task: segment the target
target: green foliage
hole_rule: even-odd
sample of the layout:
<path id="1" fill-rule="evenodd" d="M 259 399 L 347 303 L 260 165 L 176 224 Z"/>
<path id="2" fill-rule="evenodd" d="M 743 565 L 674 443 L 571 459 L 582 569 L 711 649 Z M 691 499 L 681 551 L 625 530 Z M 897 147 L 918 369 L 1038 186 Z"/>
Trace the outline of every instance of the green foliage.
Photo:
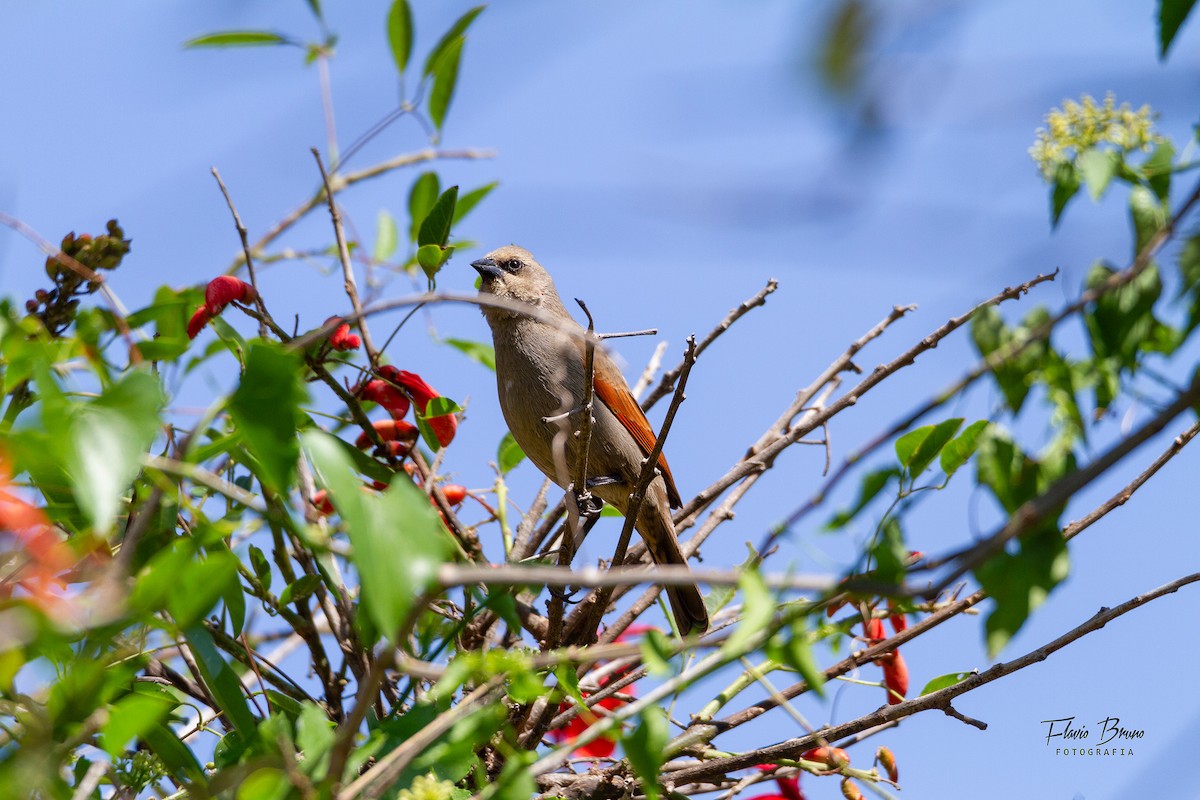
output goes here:
<path id="1" fill-rule="evenodd" d="M 184 47 L 189 48 L 217 48 L 285 45 L 296 45 L 297 43 L 282 34 L 266 31 L 243 30 L 218 32 L 195 37 L 185 42 Z"/>
<path id="2" fill-rule="evenodd" d="M 393 0 L 387 19 L 387 29 L 388 39 L 393 58 L 399 73 L 403 75 L 407 68 L 412 49 L 413 39 L 413 26 L 411 10 L 407 0 Z"/>
<path id="3" fill-rule="evenodd" d="M 381 494 L 364 493 L 348 459 L 328 434 L 312 432 L 304 436 L 305 448 L 319 480 L 327 489 L 339 513 L 346 522 L 363 586 L 363 603 L 370 620 L 385 637 L 394 641 L 414 602 L 435 580 L 437 567 L 448 555 L 450 542 L 442 522 L 422 491 L 407 481 L 397 481 Z M 402 551 L 393 545 L 398 539 L 405 543 Z"/>
<path id="4" fill-rule="evenodd" d="M 1168 51 L 1183 23 L 1191 12 L 1196 0 L 1159 0 L 1158 7 L 1158 14 L 1160 49 L 1160 58 L 1165 59 Z"/>
<path id="5" fill-rule="evenodd" d="M 658 780 L 659 771 L 665 760 L 664 752 L 669 736 L 668 724 L 664 710 L 656 706 L 650 706 L 642 712 L 639 723 L 624 739 L 626 753 L 634 772 L 642 779 L 642 788 L 648 800 L 657 800 L 661 795 Z"/>
<path id="6" fill-rule="evenodd" d="M 276 492 L 286 491 L 292 484 L 300 448 L 296 437 L 299 407 L 308 398 L 302 382 L 299 357 L 295 353 L 267 343 L 255 343 L 250 347 L 242 380 L 230 400 L 229 409 L 252 460 L 252 467 L 265 486 Z"/>

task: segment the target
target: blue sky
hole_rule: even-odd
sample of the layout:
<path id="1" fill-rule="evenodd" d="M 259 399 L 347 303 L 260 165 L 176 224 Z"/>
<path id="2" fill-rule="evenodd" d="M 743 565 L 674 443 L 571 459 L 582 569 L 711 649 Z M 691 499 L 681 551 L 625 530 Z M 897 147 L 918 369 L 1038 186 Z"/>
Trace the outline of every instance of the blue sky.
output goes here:
<path id="1" fill-rule="evenodd" d="M 481 246 L 454 258 L 439 281 L 443 288 L 470 288 L 469 258 L 500 243 L 522 243 L 553 271 L 563 296 L 586 298 L 602 331 L 658 327 L 659 337 L 621 340 L 615 349 L 635 376 L 660 340 L 669 340 L 669 364 L 690 332 L 704 333 L 731 307 L 774 277 L 780 290 L 722 340 L 698 364 L 667 450 L 685 496 L 724 472 L 807 381 L 896 303 L 921 306 L 858 360 L 869 370 L 944 321 L 1005 286 L 1060 267 L 1062 276 L 1008 313 L 1074 296 L 1094 259 L 1126 260 L 1131 246 L 1121 203 L 1077 200 L 1056 232 L 1049 230 L 1046 191 L 1025 151 L 1048 108 L 1086 92 L 1156 108 L 1163 131 L 1184 142 L 1195 120 L 1198 31 L 1185 27 L 1167 63 L 1157 61 L 1152 2 L 879 3 L 879 29 L 864 72 L 875 124 L 825 95 L 807 67 L 828 3 L 756 2 L 497 2 L 473 26 L 443 145 L 494 148 L 496 159 L 439 164 L 444 185 L 502 184 L 455 232 Z M 188 52 L 179 45 L 192 36 L 217 29 L 270 28 L 310 40 L 318 34 L 303 2 L 8 4 L 0 73 L 8 75 L 0 124 L 0 206 L 55 241 L 67 230 L 96 230 L 117 215 L 135 244 L 113 287 L 131 309 L 146 304 L 159 284 L 196 285 L 223 271 L 239 247 L 209 166 L 219 167 L 254 237 L 313 191 L 316 179 L 309 147 L 325 144 L 316 74 L 294 49 Z M 986 733 L 929 713 L 877 738 L 895 749 L 909 796 L 1114 798 L 1195 787 L 1196 778 L 1176 771 L 1200 723 L 1200 696 L 1185 683 L 1200 652 L 1191 631 L 1195 589 L 1157 601 L 1037 665 L 963 698 L 960 710 L 990 723 Z M 1185 503 L 1200 456 L 1187 450 L 1129 504 L 1072 544 L 1073 574 L 1001 656 L 1013 658 L 1109 606 L 1175 578 L 1196 562 L 1194 515 Z M 467 486 L 490 485 L 487 465 L 503 430 L 491 375 L 427 334 L 487 340 L 486 326 L 473 308 L 439 308 L 405 328 L 388 354 L 470 408 L 447 467 Z M 397 89 L 382 31 L 386 2 L 330 3 L 326 15 L 341 38 L 332 76 L 339 139 L 345 146 L 395 105 Z M 705 565 L 728 566 L 817 486 L 824 455 L 812 449 L 786 455 L 712 542 Z M 972 356 L 965 336 L 956 337 L 838 419 L 832 430 L 835 460 L 956 376 Z M 1102 760 L 1055 758 L 1039 720 L 1074 715 L 1087 724 L 1111 715 L 1147 732 L 1132 758 Z M 272 305 L 310 326 L 347 307 L 337 277 L 307 263 L 264 269 L 262 286 Z M 977 616 L 951 622 L 905 650 L 915 689 L 941 673 L 987 667 Z M 988 503 L 961 491 L 922 516 L 913 545 L 937 553 L 988 527 Z M 370 240 L 381 208 L 402 219 L 411 172 L 360 185 L 342 198 L 354 227 Z M 850 556 L 855 541 L 822 535 L 814 526 L 796 532 L 781 557 L 805 572 L 835 570 Z M 43 278 L 42 259 L 26 241 L 0 229 L 0 288 L 27 297 Z M 426 145 L 420 129 L 403 119 L 363 149 L 350 168 Z M 469 3 L 416 3 L 418 57 Z M 1070 507 L 1072 519 L 1115 490 L 1166 445 L 1161 437 Z M 818 723 L 874 709 L 878 693 L 850 685 L 834 705 L 800 704 Z M 768 716 L 726 744 L 741 748 L 797 734 L 787 716 Z M 194 406 L 232 382 L 216 368 L 183 384 L 176 402 Z M 282 242 L 297 249 L 328 241 L 327 219 L 315 214 Z M 982 416 L 996 401 L 991 387 L 977 389 L 955 413 Z M 514 474 L 514 495 L 528 498 L 538 478 L 527 465 Z M 834 781 L 807 780 L 810 798 L 839 796 Z M 585 554 L 601 556 L 615 532 L 600 528 Z M 1021 435 L 1041 436 L 1044 423 L 1035 421 Z M 1135 423 L 1148 412 L 1119 408 Z M 388 296 L 409 291 L 401 279 Z"/>

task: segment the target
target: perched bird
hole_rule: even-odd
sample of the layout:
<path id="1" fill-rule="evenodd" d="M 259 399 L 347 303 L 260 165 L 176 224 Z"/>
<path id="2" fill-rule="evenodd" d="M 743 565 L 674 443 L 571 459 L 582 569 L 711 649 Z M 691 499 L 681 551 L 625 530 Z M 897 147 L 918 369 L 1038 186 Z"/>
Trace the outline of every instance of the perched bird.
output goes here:
<path id="1" fill-rule="evenodd" d="M 511 310 L 485 306 L 481 309 L 493 333 L 499 402 L 512 436 L 530 459 L 547 477 L 566 489 L 577 464 L 579 415 L 584 400 L 585 352 L 583 329 L 566 310 L 547 271 L 523 248 L 506 245 L 471 263 L 482 277 L 481 293 L 533 306 L 540 316 L 552 319 L 553 323 Z M 587 462 L 588 490 L 625 515 L 645 459 L 656 442 L 655 434 L 617 366 L 599 345 L 594 349 L 594 417 Z M 660 455 L 657 466 L 661 474 L 652 479 L 634 524 L 656 564 L 687 564 L 676 537 L 670 509 L 682 504 L 665 456 Z M 666 588 L 680 633 L 707 630 L 708 617 L 703 599 L 695 584 Z"/>

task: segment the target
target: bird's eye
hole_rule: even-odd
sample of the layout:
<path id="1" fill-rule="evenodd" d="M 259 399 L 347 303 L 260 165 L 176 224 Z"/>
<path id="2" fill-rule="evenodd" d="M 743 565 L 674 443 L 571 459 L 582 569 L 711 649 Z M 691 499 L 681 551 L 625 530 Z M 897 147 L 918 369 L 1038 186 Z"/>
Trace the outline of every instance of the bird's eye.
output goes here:
<path id="1" fill-rule="evenodd" d="M 517 259 L 511 259 L 503 264 L 503 268 L 510 273 L 514 273 L 521 269 L 523 265 L 521 261 Z"/>

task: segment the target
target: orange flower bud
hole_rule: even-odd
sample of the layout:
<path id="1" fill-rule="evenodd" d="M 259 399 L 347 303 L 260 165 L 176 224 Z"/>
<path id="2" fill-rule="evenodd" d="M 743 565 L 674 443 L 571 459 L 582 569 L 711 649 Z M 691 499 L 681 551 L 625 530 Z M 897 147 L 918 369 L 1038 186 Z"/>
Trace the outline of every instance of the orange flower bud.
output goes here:
<path id="1" fill-rule="evenodd" d="M 864 796 L 855 784 L 849 778 L 845 778 L 841 783 L 841 789 L 843 796 L 847 800 L 864 800 Z"/>
<path id="2" fill-rule="evenodd" d="M 850 759 L 845 750 L 829 746 L 822 746 L 805 752 L 800 756 L 803 760 L 814 761 L 825 764 L 835 770 L 843 766 L 849 765 Z"/>
<path id="3" fill-rule="evenodd" d="M 898 771 L 894 755 L 890 749 L 885 746 L 878 747 L 876 755 L 876 761 L 883 767 L 889 778 L 893 782 L 898 782 Z"/>

